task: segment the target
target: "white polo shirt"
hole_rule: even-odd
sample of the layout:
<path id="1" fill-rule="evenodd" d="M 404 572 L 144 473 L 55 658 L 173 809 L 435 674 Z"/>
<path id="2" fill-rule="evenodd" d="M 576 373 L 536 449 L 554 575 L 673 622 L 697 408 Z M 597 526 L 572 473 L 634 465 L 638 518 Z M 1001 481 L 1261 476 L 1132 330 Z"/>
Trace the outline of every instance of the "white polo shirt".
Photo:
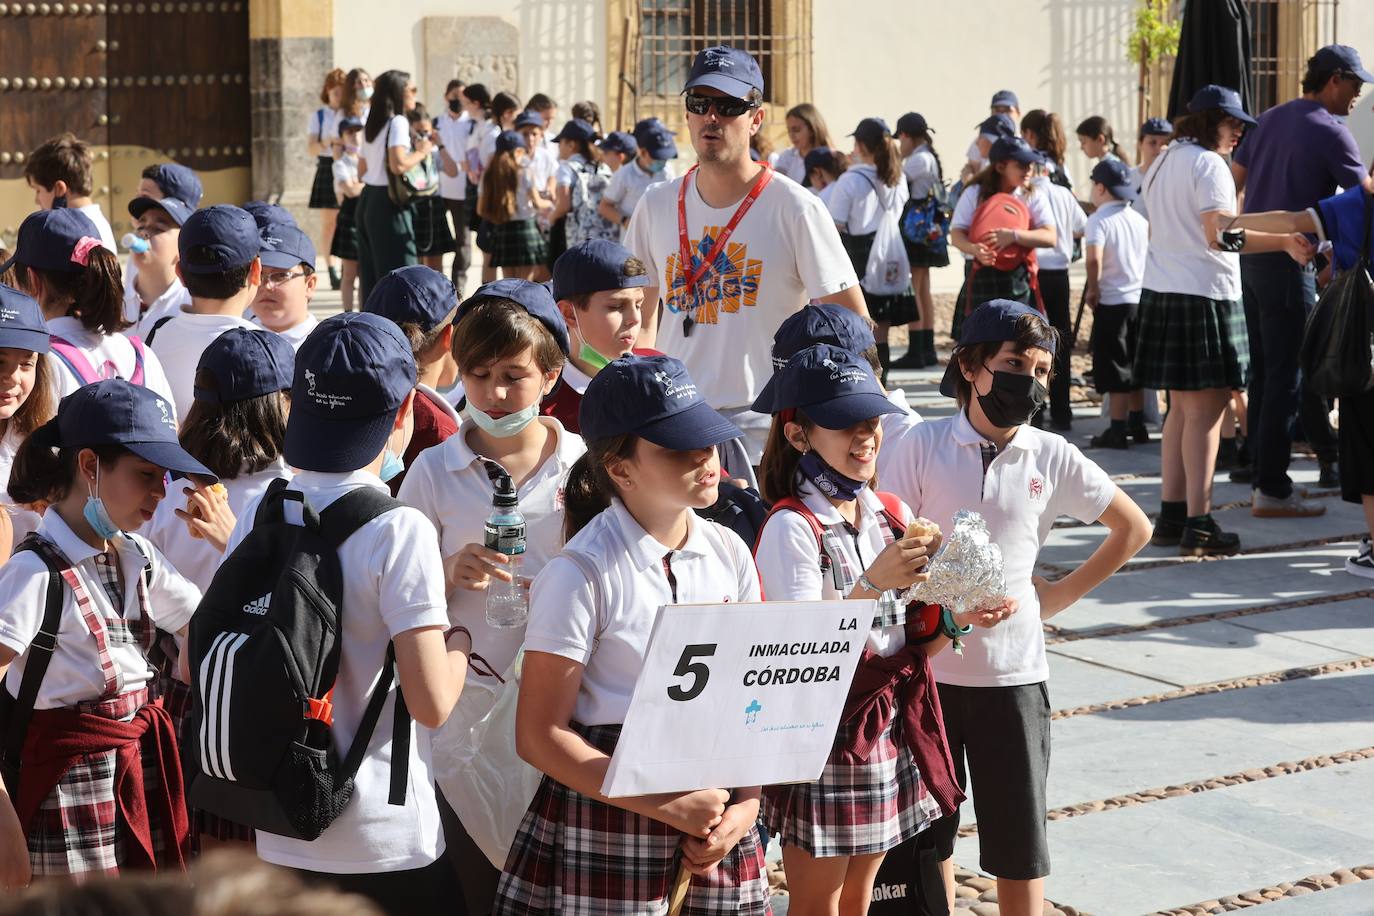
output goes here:
<path id="1" fill-rule="evenodd" d="M 388 181 L 388 170 L 389 148 L 398 147 L 410 152 L 412 148 L 409 124 L 404 115 L 396 115 L 369 141 L 366 137 L 366 128 L 360 135 L 360 145 L 359 158 L 366 161 L 367 169 L 361 180 L 367 185 L 386 188 Z"/>
<path id="2" fill-rule="evenodd" d="M 1149 223 L 1140 213 L 1123 201 L 1113 201 L 1100 207 L 1088 218 L 1084 245 L 1101 247 L 1099 286 L 1099 304 L 1104 305 L 1135 304 L 1139 302 L 1149 240 Z"/>
<path id="3" fill-rule="evenodd" d="M 1074 245 L 1074 235 L 1083 235 L 1087 224 L 1087 218 L 1081 206 L 1071 191 L 1043 176 L 1038 176 L 1032 180 L 1038 197 L 1043 195 L 1050 211 L 1057 234 L 1055 247 L 1036 249 L 1039 268 L 1043 270 L 1067 270 L 1071 262 Z"/>
<path id="4" fill-rule="evenodd" d="M 887 397 L 890 402 L 901 409 L 902 413 L 883 415 L 880 420 L 885 439 L 898 435 L 909 428 L 923 422 L 921 415 L 910 406 L 904 389 L 892 389 L 887 392 Z"/>
<path id="5" fill-rule="evenodd" d="M 145 535 L 164 555 L 177 571 L 204 592 L 209 586 L 215 573 L 224 556 L 204 539 L 190 537 L 187 523 L 176 514 L 176 510 L 185 510 L 188 501 L 183 489 L 194 486 L 188 481 L 178 478 L 168 484 L 166 497 L 160 502 L 152 520 L 146 526 Z M 279 458 L 270 467 L 258 472 L 220 481 L 226 488 L 228 505 L 236 519 L 242 518 L 245 507 L 250 502 L 257 503 L 273 479 L 292 477 L 284 459 Z"/>
<path id="6" fill-rule="evenodd" d="M 131 380 L 137 365 L 137 354 L 133 345 L 125 334 L 104 334 L 84 328 L 79 319 L 67 315 L 47 320 L 46 325 L 52 335 L 63 338 L 81 350 L 94 370 L 105 378 L 117 377 Z M 175 398 L 162 364 L 157 355 L 151 348 L 145 347 L 143 356 L 144 368 L 144 386 L 175 406 Z M 85 385 L 55 354 L 52 358 L 52 374 L 59 399 L 74 392 Z"/>
<path id="7" fill-rule="evenodd" d="M 929 145 L 923 143 L 917 147 L 903 160 L 902 169 L 908 184 L 909 197 L 916 200 L 924 199 L 935 186 L 941 183 L 939 165 Z"/>
<path id="8" fill-rule="evenodd" d="M 966 230 L 970 228 L 980 203 L 980 188 L 975 184 L 966 187 L 962 192 L 951 215 L 950 228 Z M 1023 189 L 1017 188 L 1014 193 L 1023 200 L 1029 212 L 1030 229 L 1036 229 L 1048 225 L 1054 225 L 1054 218 L 1046 195 L 1042 193 L 1028 193 Z M 972 256 L 964 253 L 964 260 L 972 260 Z M 1036 252 L 1045 251 L 1038 248 Z"/>
<path id="9" fill-rule="evenodd" d="M 433 122 L 440 138 L 441 143 L 448 155 L 460 166 L 457 176 L 449 176 L 440 169 L 439 192 L 443 198 L 451 200 L 465 200 L 467 191 L 467 178 L 464 168 L 469 138 L 473 130 L 475 123 L 470 114 L 463 111 L 457 118 L 453 117 L 451 113 L 445 113 L 436 117 Z"/>
<path id="10" fill-rule="evenodd" d="M 75 208 L 88 217 L 95 225 L 98 231 L 102 246 L 113 254 L 118 253 L 112 229 L 99 204 L 94 202 L 83 206 Z"/>
<path id="11" fill-rule="evenodd" d="M 7 492 L 8 483 L 14 458 L 24 438 L 12 425 L 0 439 L 0 507 L 9 514 L 12 528 L 12 544 L 16 546 L 30 533 L 38 527 L 40 516 L 32 510 L 15 505 Z"/>
<path id="12" fill-rule="evenodd" d="M 670 163 L 660 173 L 650 173 L 641 168 L 637 160 L 632 159 L 615 172 L 603 194 L 603 199 L 612 202 L 623 217 L 630 217 L 644 193 L 651 185 L 672 180 L 672 169 Z"/>
<path id="13" fill-rule="evenodd" d="M 689 513 L 690 532 L 682 549 L 672 550 L 650 537 L 617 498 L 570 541 L 566 549 L 581 551 L 602 574 L 597 591 L 571 559 L 556 556 L 533 582 L 524 649 L 562 656 L 585 666 L 572 718 L 584 725 L 621 724 L 627 712 L 659 607 L 672 603 L 756 602 L 761 599 L 758 575 L 748 548 L 734 532 Z M 676 582 L 676 597 L 667 576 L 665 557 Z M 604 606 L 598 608 L 594 597 L 598 591 Z"/>
<path id="14" fill-rule="evenodd" d="M 770 516 L 761 530 L 755 556 L 763 591 L 768 600 L 791 601 L 845 600 L 849 594 L 836 589 L 832 574 L 822 571 L 819 564 L 820 550 L 816 536 L 804 517 L 796 511 L 779 511 Z M 857 501 L 857 534 L 838 539 L 849 567 L 857 575 L 871 565 L 885 548 L 884 529 L 888 527 L 881 501 L 870 487 L 860 491 Z M 798 495 L 824 528 L 845 522 L 837 508 L 808 481 L 799 486 Z M 867 637 L 868 648 L 882 657 L 894 656 L 905 644 L 904 626 L 870 628 Z M 914 517 L 904 503 L 902 520 L 905 524 Z"/>
<path id="15" fill-rule="evenodd" d="M 859 164 L 843 173 L 833 185 L 834 190 L 826 200 L 827 209 L 836 223 L 844 226 L 844 231 L 852 235 L 866 235 L 875 233 L 885 214 L 892 213 L 895 219 L 910 196 L 906 182 L 899 180 L 895 186 L 885 186 L 873 165 Z"/>
<path id="16" fill-rule="evenodd" d="M 1158 292 L 1186 294 L 1216 300 L 1240 300 L 1241 294 L 1239 254 L 1213 250 L 1203 233 L 1202 214 L 1209 212 L 1238 212 L 1235 182 L 1223 157 L 1191 140 L 1177 140 L 1158 156 L 1144 178 L 1140 200 L 1151 229 L 1142 288 Z"/>
<path id="17" fill-rule="evenodd" d="M 769 161 L 773 168 L 799 184 L 803 182 L 806 176 L 804 158 L 795 147 L 790 146 L 782 150 L 769 154 Z"/>
<path id="18" fill-rule="evenodd" d="M 131 621 L 141 619 L 137 591 L 138 578 L 144 575 L 145 559 L 152 567 L 146 575 L 149 614 L 156 627 L 172 634 L 185 627 L 201 600 L 201 590 L 181 576 L 152 544 L 134 533 L 115 538 L 111 543 L 117 553 L 124 584 L 123 608 L 115 609 L 99 579 L 97 562 L 104 554 L 77 536 L 53 508 L 48 508 L 38 527 L 38 533 L 56 545 L 72 564 L 89 595 L 94 609 L 105 621 L 118 617 Z M 64 584 L 58 641 L 34 706 L 38 709 L 62 708 L 101 698 L 105 689 L 96 644 L 75 602 L 71 588 Z M 40 557 L 31 551 L 16 552 L 0 569 L 0 644 L 19 654 L 7 671 L 5 685 L 12 696 L 17 696 L 26 664 L 28 647 L 38 633 L 45 612 L 49 570 Z M 108 652 L 117 672 L 120 693 L 141 688 L 154 677 L 141 646 L 107 641 Z"/>
<path id="19" fill-rule="evenodd" d="M 340 665 L 333 694 L 334 712 L 333 734 L 340 756 L 348 751 L 384 662 L 389 641 L 410 630 L 448 626 L 443 593 L 444 576 L 434 526 L 417 510 L 401 506 L 369 522 L 346 539 L 338 550 L 343 576 L 344 606 Z M 302 841 L 257 831 L 257 855 L 269 863 L 325 874 L 364 874 L 419 869 L 433 863 L 443 853 L 444 845 L 433 784 L 429 730 L 412 725 L 405 806 L 388 804 L 396 683 L 392 686 L 356 777 L 354 793 L 341 815 L 313 842 Z M 353 489 L 369 486 L 386 494 L 387 487 L 377 476 L 362 470 L 346 473 L 299 472 L 290 487 L 303 493 L 317 513 Z M 259 499 L 245 507 L 228 545 L 228 553 L 249 533 Z"/>
<path id="20" fill-rule="evenodd" d="M 166 290 L 145 308 L 134 284 L 138 272 L 126 270 L 124 288 L 124 318 L 133 326 L 128 329 L 128 333 L 136 334 L 146 341 L 148 334 L 159 319 L 175 313 L 181 306 L 190 304 L 190 295 L 180 278 L 174 277 Z M 131 266 L 136 264 L 131 257 L 129 262 Z"/>
<path id="21" fill-rule="evenodd" d="M 469 418 L 444 442 L 421 452 L 407 473 L 397 496 L 427 516 L 438 531 L 440 553 L 446 560 L 459 553 L 466 544 L 483 544 L 484 522 L 492 510 L 493 486 L 482 463 L 467 441 L 476 424 Z M 518 486 L 519 507 L 526 520 L 527 549 L 522 558 L 520 576 L 533 579 L 563 547 L 564 488 L 571 465 L 586 451 L 583 440 L 550 416 L 537 420 L 557 437 L 553 454 Z M 486 592 L 453 587 L 447 603 L 450 623 L 467 627 L 472 635 L 473 649 L 491 664 L 497 673 L 503 673 L 515 657 L 525 637 L 522 628 L 494 628 L 487 624 L 485 614 Z"/>
<path id="22" fill-rule="evenodd" d="M 254 329 L 253 323 L 235 315 L 193 313 L 183 308 L 157 330 L 151 349 L 161 362 L 180 416 L 185 416 L 192 406 L 195 374 L 201 356 L 206 347 L 226 331 L 236 328 Z"/>
<path id="23" fill-rule="evenodd" d="M 953 417 L 927 421 L 885 441 L 878 457 L 879 477 L 885 487 L 906 501 L 914 513 L 937 522 L 948 538 L 955 512 L 966 509 L 982 514 L 992 538 L 1002 551 L 1008 595 L 1020 603 L 1016 613 L 992 629 L 975 628 L 964 640 L 964 656 L 945 651 L 930 660 L 938 682 L 969 687 L 1017 686 L 1045 681 L 1049 675 L 1037 596 L 1031 580 L 1037 555 L 1058 516 L 1067 515 L 1088 524 L 1097 520 L 1110 503 L 1117 489 L 1106 473 L 1061 436 L 1022 425 L 984 473 L 980 446 L 984 441 L 962 411 Z"/>
<path id="24" fill-rule="evenodd" d="M 289 343 L 294 350 L 298 351 L 301 346 L 309 335 L 319 324 L 318 318 L 312 313 L 307 313 L 306 318 L 297 324 L 284 330 L 275 332 Z M 255 328 L 266 329 L 257 315 L 252 313 L 250 309 L 246 316 Z"/>

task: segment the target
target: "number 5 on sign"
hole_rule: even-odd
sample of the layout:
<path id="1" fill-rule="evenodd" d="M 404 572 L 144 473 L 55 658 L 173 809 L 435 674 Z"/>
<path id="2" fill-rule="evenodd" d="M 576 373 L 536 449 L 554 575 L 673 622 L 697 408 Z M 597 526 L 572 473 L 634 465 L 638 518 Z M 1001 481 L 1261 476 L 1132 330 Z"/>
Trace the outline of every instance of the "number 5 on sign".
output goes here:
<path id="1" fill-rule="evenodd" d="M 876 610 L 875 601 L 826 601 L 671 605 L 661 608 L 650 637 L 644 663 L 602 790 L 609 797 L 809 781 L 819 777 L 830 752 L 853 676 Z"/>

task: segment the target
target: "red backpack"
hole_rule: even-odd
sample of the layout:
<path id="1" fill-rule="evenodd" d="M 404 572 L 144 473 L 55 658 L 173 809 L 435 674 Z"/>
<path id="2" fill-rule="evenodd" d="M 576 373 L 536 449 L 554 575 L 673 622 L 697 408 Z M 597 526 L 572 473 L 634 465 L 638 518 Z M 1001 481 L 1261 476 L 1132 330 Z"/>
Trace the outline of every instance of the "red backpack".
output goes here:
<path id="1" fill-rule="evenodd" d="M 1014 194 L 1002 192 L 990 196 L 980 202 L 967 232 L 969 240 L 976 242 L 992 231 L 997 229 L 1030 230 L 1030 215 L 1028 207 L 1022 199 Z M 999 251 L 993 265 L 983 265 L 975 259 L 972 263 L 970 282 L 981 267 L 988 266 L 1007 273 L 1022 264 L 1026 265 L 1037 308 L 1043 313 L 1044 309 L 1038 283 L 1038 263 L 1035 250 L 1019 244 L 1011 244 Z M 966 315 L 978 304 L 972 301 L 973 289 L 969 282 L 969 300 L 965 305 Z"/>

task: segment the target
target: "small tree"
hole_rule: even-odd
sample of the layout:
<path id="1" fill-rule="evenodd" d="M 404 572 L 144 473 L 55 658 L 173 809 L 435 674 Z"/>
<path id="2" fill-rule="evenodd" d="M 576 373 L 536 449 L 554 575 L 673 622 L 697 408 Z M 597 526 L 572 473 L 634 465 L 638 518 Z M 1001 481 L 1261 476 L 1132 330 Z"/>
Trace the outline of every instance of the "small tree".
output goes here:
<path id="1" fill-rule="evenodd" d="M 1181 23 L 1171 15 L 1171 0 L 1141 0 L 1136 11 L 1134 29 L 1127 38 L 1126 47 L 1128 58 L 1139 65 L 1138 104 L 1138 122 L 1143 122 L 1148 114 L 1153 68 L 1162 58 L 1177 55 L 1181 34 Z"/>

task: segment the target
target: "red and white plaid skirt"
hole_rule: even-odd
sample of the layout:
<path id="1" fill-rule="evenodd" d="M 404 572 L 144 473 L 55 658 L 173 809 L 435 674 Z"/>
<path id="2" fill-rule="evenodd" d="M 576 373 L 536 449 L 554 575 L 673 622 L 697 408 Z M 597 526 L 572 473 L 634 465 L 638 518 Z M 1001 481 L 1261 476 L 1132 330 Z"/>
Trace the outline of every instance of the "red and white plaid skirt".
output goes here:
<path id="1" fill-rule="evenodd" d="M 841 750 L 851 744 L 857 724 L 841 724 L 832 752 L 818 781 L 764 787 L 761 809 L 763 822 L 782 845 L 793 845 L 816 857 L 868 855 L 883 852 L 914 836 L 943 815 L 937 800 L 927 791 L 917 765 L 901 737 L 901 717 L 894 715 L 875 745 L 868 760 L 858 765 L 840 761 Z"/>
<path id="2" fill-rule="evenodd" d="M 519 828 L 498 886 L 494 916 L 532 916 L 536 914 L 567 916 L 656 916 L 667 912 L 669 893 L 679 870 L 681 833 L 664 823 L 589 798 L 545 776 Z M 764 857 L 757 830 L 750 830 L 709 876 L 692 876 L 682 913 L 686 916 L 767 916 L 771 914 Z M 611 754 L 621 731 L 619 725 L 585 727 L 574 723 L 573 728 L 595 747 Z"/>

